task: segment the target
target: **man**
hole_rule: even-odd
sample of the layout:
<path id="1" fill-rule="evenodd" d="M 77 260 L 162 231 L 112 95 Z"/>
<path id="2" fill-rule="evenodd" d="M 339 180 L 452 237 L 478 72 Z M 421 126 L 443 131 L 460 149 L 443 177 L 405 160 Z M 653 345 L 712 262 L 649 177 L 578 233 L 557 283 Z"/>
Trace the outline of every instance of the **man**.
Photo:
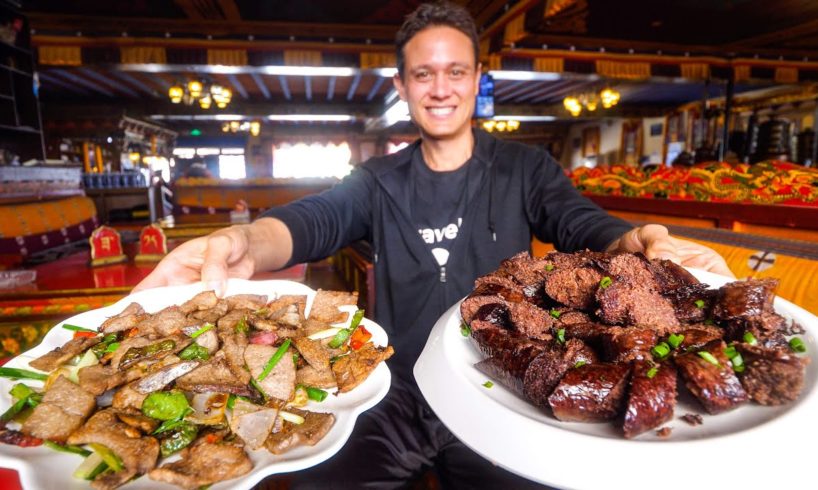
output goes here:
<path id="1" fill-rule="evenodd" d="M 399 488 L 426 469 L 435 465 L 443 487 L 519 488 L 530 484 L 484 461 L 458 441 L 432 413 L 415 386 L 411 370 L 438 316 L 472 289 L 475 278 L 496 269 L 502 260 L 530 247 L 532 234 L 564 251 L 582 250 L 643 251 L 647 256 L 670 258 L 686 265 L 730 274 L 722 258 L 710 249 L 668 236 L 667 229 L 657 224 L 636 228 L 606 214 L 574 189 L 558 164 L 545 153 L 526 146 L 504 142 L 470 126 L 480 74 L 477 35 L 473 21 L 465 9 L 449 3 L 423 5 L 407 18 L 396 38 L 398 72 L 393 83 L 421 134 L 421 139 L 395 155 L 370 159 L 331 190 L 270 211 L 252 224 L 229 228 L 183 244 L 170 254 L 136 289 L 203 280 L 210 287 L 221 290 L 226 277 L 249 277 L 256 271 L 278 269 L 291 263 L 321 259 L 355 240 L 366 239 L 372 244 L 376 274 L 376 321 L 386 329 L 397 354 L 389 362 L 393 375 L 393 387 L 383 402 L 362 416 L 345 449 L 325 463 L 295 476 L 298 488 Z"/>

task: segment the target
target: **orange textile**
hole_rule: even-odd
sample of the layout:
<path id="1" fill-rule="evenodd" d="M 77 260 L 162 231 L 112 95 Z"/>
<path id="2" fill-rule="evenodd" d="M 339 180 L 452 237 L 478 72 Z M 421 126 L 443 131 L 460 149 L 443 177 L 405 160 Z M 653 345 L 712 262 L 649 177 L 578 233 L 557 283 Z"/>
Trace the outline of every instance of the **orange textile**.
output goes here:
<path id="1" fill-rule="evenodd" d="M 90 198 L 83 196 L 76 196 L 59 200 L 13 205 L 0 206 L 0 238 L 10 238 L 40 234 L 69 227 L 90 219 L 96 216 L 96 210 L 93 202 Z"/>

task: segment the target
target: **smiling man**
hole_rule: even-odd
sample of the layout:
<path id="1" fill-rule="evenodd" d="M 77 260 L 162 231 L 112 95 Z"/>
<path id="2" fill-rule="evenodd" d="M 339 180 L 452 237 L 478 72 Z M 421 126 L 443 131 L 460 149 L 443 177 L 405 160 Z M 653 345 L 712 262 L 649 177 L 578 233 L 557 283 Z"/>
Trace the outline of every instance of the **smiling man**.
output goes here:
<path id="1" fill-rule="evenodd" d="M 252 224 L 232 227 L 180 245 L 136 289 L 200 281 L 221 292 L 227 277 L 250 277 L 254 272 L 281 268 L 290 264 L 321 259 L 357 240 L 367 240 L 372 246 L 376 280 L 376 321 L 386 329 L 396 353 L 388 363 L 393 373 L 392 389 L 381 403 L 361 416 L 347 445 L 329 461 L 294 475 L 294 488 L 402 488 L 432 467 L 445 488 L 523 488 L 534 485 L 489 463 L 460 443 L 432 413 L 415 384 L 411 371 L 436 320 L 451 306 L 471 291 L 476 278 L 496 269 L 503 259 L 529 249 L 533 235 L 565 252 L 580 250 L 636 251 L 724 274 L 731 274 L 722 258 L 710 249 L 668 236 L 667 229 L 656 224 L 635 228 L 601 210 L 575 190 L 561 168 L 547 153 L 528 146 L 502 141 L 471 126 L 480 72 L 477 31 L 466 9 L 450 3 L 423 4 L 408 17 L 395 38 L 398 70 L 394 83 L 422 137 L 399 153 L 365 161 L 333 189 L 271 210 Z"/>

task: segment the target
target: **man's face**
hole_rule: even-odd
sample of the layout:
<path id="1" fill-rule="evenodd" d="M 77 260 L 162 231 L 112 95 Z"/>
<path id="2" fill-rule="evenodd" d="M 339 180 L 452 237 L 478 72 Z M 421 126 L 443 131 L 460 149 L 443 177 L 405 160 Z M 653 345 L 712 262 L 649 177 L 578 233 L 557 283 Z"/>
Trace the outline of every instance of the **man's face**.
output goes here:
<path id="1" fill-rule="evenodd" d="M 411 118 L 425 137 L 440 140 L 456 138 L 470 131 L 470 120 L 473 113 L 480 75 L 479 65 L 475 65 L 473 46 L 469 37 L 454 28 L 442 26 L 433 26 L 420 31 L 404 47 L 404 76 L 395 75 L 394 84 L 401 98 L 408 103 Z"/>

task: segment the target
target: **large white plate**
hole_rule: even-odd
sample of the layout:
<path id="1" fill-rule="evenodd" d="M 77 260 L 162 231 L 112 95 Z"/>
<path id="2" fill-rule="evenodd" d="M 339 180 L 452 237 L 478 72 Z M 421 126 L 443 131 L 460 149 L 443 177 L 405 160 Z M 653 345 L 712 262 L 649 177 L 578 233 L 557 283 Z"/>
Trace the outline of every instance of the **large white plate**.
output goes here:
<path id="1" fill-rule="evenodd" d="M 279 457 L 265 450 L 247 451 L 254 464 L 253 471 L 241 478 L 213 485 L 211 489 L 249 489 L 268 475 L 296 471 L 313 466 L 329 458 L 339 451 L 349 437 L 359 414 L 377 404 L 386 394 L 390 385 L 391 375 L 385 363 L 381 363 L 365 382 L 350 392 L 334 396 L 330 395 L 321 403 L 312 402 L 305 408 L 312 411 L 333 413 L 336 418 L 335 424 L 327 435 L 314 447 L 298 447 Z M 0 466 L 18 470 L 23 487 L 27 489 L 89 489 L 89 483 L 72 478 L 72 473 L 81 462 L 81 457 L 58 452 L 44 447 L 26 448 L 0 444 Z M 131 295 L 108 307 L 79 314 L 63 322 L 93 328 L 99 326 L 106 318 L 119 312 L 132 302 L 138 302 L 147 312 L 154 312 L 171 305 L 182 303 L 203 290 L 201 283 L 145 290 Z M 311 306 L 315 291 L 301 284 L 288 281 L 253 281 L 230 279 L 226 295 L 246 293 L 273 295 L 290 294 L 306 294 L 308 298 L 307 312 Z M 7 367 L 29 368 L 28 362 L 63 344 L 72 337 L 72 333 L 59 325 L 48 333 L 40 345 L 8 362 Z M 154 481 L 144 476 L 122 487 L 129 489 L 169 489 L 178 487 Z M 372 341 L 379 345 L 387 345 L 387 336 L 382 327 L 365 318 L 362 323 L 373 334 Z M 0 414 L 10 406 L 11 398 L 8 392 L 16 381 L 3 378 L 0 382 Z M 35 386 L 42 383 L 26 380 L 27 385 Z M 354 311 L 354 306 L 347 310 Z"/>
<path id="2" fill-rule="evenodd" d="M 497 383 L 489 389 L 482 386 L 489 378 L 472 366 L 483 358 L 470 339 L 463 337 L 460 331 L 459 303 L 447 311 L 436 324 L 413 371 L 422 393 L 440 419 L 461 441 L 491 462 L 529 479 L 560 488 L 582 489 L 625 488 L 630 490 L 686 488 L 806 488 L 807 482 L 814 481 L 815 454 L 809 449 L 818 439 L 818 425 L 815 418 L 818 413 L 818 359 L 808 364 L 804 390 L 796 402 L 780 407 L 765 407 L 749 403 L 729 413 L 710 416 L 693 400 L 681 396 L 673 419 L 664 425 L 672 428 L 672 435 L 664 440 L 651 431 L 633 440 L 623 439 L 620 428 L 612 424 L 561 423 Z M 776 297 L 775 308 L 779 313 L 800 323 L 807 331 L 802 337 L 807 347 L 807 355 L 818 353 L 818 318 L 790 302 Z M 690 270 L 699 279 L 715 288 L 733 279 L 697 270 Z M 677 418 L 687 413 L 703 414 L 704 423 L 695 428 Z"/>

